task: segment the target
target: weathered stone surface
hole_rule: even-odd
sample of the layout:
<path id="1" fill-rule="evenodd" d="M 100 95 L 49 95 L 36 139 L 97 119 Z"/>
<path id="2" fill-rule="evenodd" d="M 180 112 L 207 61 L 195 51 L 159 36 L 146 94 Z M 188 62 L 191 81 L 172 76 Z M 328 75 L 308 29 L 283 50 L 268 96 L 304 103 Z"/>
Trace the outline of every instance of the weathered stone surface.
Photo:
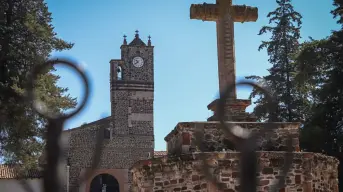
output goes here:
<path id="1" fill-rule="evenodd" d="M 246 99 L 227 98 L 225 103 L 224 106 L 224 113 L 223 117 L 222 117 L 224 121 L 245 122 L 256 122 L 256 117 L 251 114 L 247 112 L 245 112 L 246 108 L 251 104 L 251 100 L 247 99 Z M 218 115 L 217 112 L 218 111 L 217 106 L 219 102 L 219 99 L 217 99 L 213 101 L 206 107 L 213 112 L 213 115 L 206 120 L 208 121 L 219 121 Z"/>
<path id="2" fill-rule="evenodd" d="M 223 131 L 220 127 L 222 125 L 218 122 L 212 122 L 184 122 L 178 123 L 174 130 L 165 137 L 165 141 L 167 142 L 168 153 L 172 154 L 189 153 L 197 151 L 202 151 L 196 146 L 194 133 L 199 130 L 199 131 L 203 130 L 204 139 L 202 143 L 207 148 L 202 152 L 217 151 L 230 150 L 234 150 L 234 147 L 225 135 Z M 273 131 L 268 132 L 263 135 L 260 139 L 258 147 L 259 150 L 268 151 L 287 151 L 286 142 L 290 134 L 293 140 L 293 150 L 295 151 L 299 150 L 299 123 L 272 123 Z M 265 128 L 266 124 L 265 123 L 251 122 L 227 122 L 227 124 L 233 124 L 239 126 L 244 129 L 252 133 L 256 133 Z"/>
<path id="3" fill-rule="evenodd" d="M 119 182 L 120 187 L 120 191 L 128 191 L 132 180 L 132 175 L 128 172 L 128 168 L 132 166 L 134 162 L 148 158 L 154 155 L 153 113 L 154 90 L 153 63 L 153 48 L 150 41 L 147 46 L 140 40 L 137 34 L 135 38 L 128 46 L 125 42 L 121 47 L 121 59 L 113 60 L 110 61 L 111 105 L 111 116 L 73 129 L 68 130 L 63 132 L 63 136 L 67 141 L 65 145 L 67 158 L 70 166 L 69 186 L 78 188 L 82 191 L 89 191 L 89 186 L 92 178 L 83 185 L 78 184 L 84 171 L 92 167 L 93 155 L 97 138 L 97 133 L 104 135 L 103 146 L 100 154 L 100 162 L 96 169 L 96 173 L 106 173 L 116 177 Z M 144 65 L 139 68 L 132 66 L 132 59 L 137 56 L 143 57 Z M 105 128 L 104 132 L 100 132 L 100 128 Z M 121 75 L 119 76 L 118 71 L 119 67 Z"/>
<path id="4" fill-rule="evenodd" d="M 168 157 L 163 151 L 156 154 L 161 158 L 154 158 L 154 150 L 153 103 L 154 99 L 153 56 L 153 48 L 149 40 L 147 47 L 137 36 L 128 46 L 126 40 L 121 48 L 123 57 L 119 60 L 111 60 L 111 73 L 110 77 L 111 89 L 111 116 L 70 130 L 64 131 L 62 141 L 69 166 L 69 186 L 88 192 L 92 179 L 98 174 L 110 174 L 116 178 L 120 185 L 120 191 L 158 192 L 173 191 L 207 191 L 216 192 L 216 186 L 206 180 L 203 174 L 203 161 L 198 157 L 205 154 L 207 158 L 207 163 L 212 166 L 218 177 L 219 184 L 227 191 L 232 192 L 239 191 L 240 166 L 239 153 L 234 151 L 234 147 L 224 134 L 218 121 L 202 122 L 186 122 L 180 123 L 165 137 L 168 147 Z M 337 169 L 338 163 L 336 159 L 322 155 L 311 153 L 295 152 L 290 174 L 286 178 L 287 187 L 279 191 L 302 191 L 306 192 L 315 191 L 338 192 Z M 279 179 L 284 162 L 287 135 L 292 135 L 293 141 L 293 151 L 299 151 L 299 123 L 273 123 L 275 129 L 261 136 L 258 146 L 258 163 L 260 170 L 258 174 L 258 191 L 268 191 L 273 183 Z M 240 100 L 232 97 L 226 106 L 227 115 L 240 122 L 228 122 L 226 124 L 234 124 L 243 128 L 245 133 L 249 132 L 256 133 L 260 132 L 266 124 L 253 122 L 241 122 L 253 120 L 244 110 L 250 104 L 250 100 Z M 97 133 L 103 134 L 104 138 L 99 164 L 96 168 L 94 174 L 82 184 L 78 183 L 81 177 L 92 165 Z M 233 35 L 229 47 L 232 47 L 231 53 L 227 54 L 230 58 L 221 58 L 220 62 L 225 70 L 225 74 L 231 74 L 234 67 L 228 65 L 234 64 Z M 132 67 L 131 59 L 136 56 L 144 57 L 145 65 L 140 68 Z M 204 149 L 197 148 L 194 135 L 198 130 L 202 130 Z M 231 81 L 235 75 L 233 71 L 232 79 L 222 79 L 222 82 Z M 216 111 L 213 103 L 209 107 L 212 111 Z M 120 79 L 117 73 L 118 66 L 121 70 Z M 218 152 L 224 149 L 232 151 L 228 152 Z M 105 128 L 101 133 L 100 128 Z"/>
<path id="5" fill-rule="evenodd" d="M 219 89 L 221 93 L 225 91 L 228 85 L 234 84 L 236 79 L 235 68 L 235 62 L 234 22 L 237 21 L 256 21 L 258 16 L 257 12 L 259 11 L 255 8 L 244 6 L 233 6 L 232 1 L 222 0 L 217 0 L 214 5 L 204 3 L 203 5 L 191 5 L 190 11 L 190 15 L 191 19 L 199 19 L 216 22 L 217 34 L 218 60 L 218 69 L 219 85 Z M 236 89 L 234 88 L 230 94 L 230 98 L 236 98 Z M 240 16 L 240 15 L 244 15 L 244 19 Z M 223 13 L 226 11 L 227 14 Z"/>
<path id="6" fill-rule="evenodd" d="M 219 6 L 216 4 L 209 4 L 205 3 L 203 4 L 192 4 L 190 8 L 190 18 L 192 19 L 196 19 L 206 21 L 214 21 L 218 20 L 219 16 Z M 231 6 L 236 14 L 233 17 L 233 21 L 236 22 L 254 22 L 257 20 L 258 16 L 258 10 L 256 7 L 252 7 L 244 5 L 233 5 L 235 6 Z"/>
<path id="7" fill-rule="evenodd" d="M 225 187 L 225 191 L 239 191 L 239 180 L 240 176 L 239 163 L 240 152 L 213 152 L 211 153 L 199 153 L 185 154 L 178 156 L 169 156 L 148 160 L 144 160 L 136 163 L 131 169 L 133 173 L 133 191 L 139 191 L 149 189 L 153 191 L 216 191 L 214 185 L 206 180 L 203 174 L 201 165 L 202 165 L 201 155 L 206 155 L 206 159 L 214 159 L 217 163 L 213 170 L 217 174 L 217 178 L 221 185 Z M 294 157 L 293 164 L 289 173 L 286 179 L 286 188 L 280 191 L 309 191 L 310 184 L 312 183 L 313 189 L 317 191 L 336 192 L 336 187 L 338 184 L 338 171 L 337 173 L 338 160 L 334 158 L 315 153 L 299 152 L 293 152 Z M 260 171 L 258 174 L 258 191 L 267 191 L 281 176 L 285 152 L 266 152 L 262 151 L 257 153 L 258 164 Z"/>

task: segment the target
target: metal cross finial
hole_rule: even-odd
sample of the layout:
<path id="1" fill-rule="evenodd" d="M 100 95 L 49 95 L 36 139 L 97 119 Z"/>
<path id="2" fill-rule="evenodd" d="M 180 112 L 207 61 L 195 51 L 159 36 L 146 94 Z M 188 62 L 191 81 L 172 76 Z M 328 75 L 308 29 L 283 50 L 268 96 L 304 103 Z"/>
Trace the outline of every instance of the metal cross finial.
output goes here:
<path id="1" fill-rule="evenodd" d="M 135 33 L 136 31 L 135 37 L 138 38 L 139 38 L 139 34 L 137 33 L 140 31 L 136 30 Z"/>
<path id="2" fill-rule="evenodd" d="M 148 39 L 148 46 L 151 46 L 151 36 L 149 34 Z"/>
<path id="3" fill-rule="evenodd" d="M 126 38 L 127 37 L 124 33 L 124 35 L 123 38 L 124 36 L 123 45 L 127 45 L 127 41 Z"/>

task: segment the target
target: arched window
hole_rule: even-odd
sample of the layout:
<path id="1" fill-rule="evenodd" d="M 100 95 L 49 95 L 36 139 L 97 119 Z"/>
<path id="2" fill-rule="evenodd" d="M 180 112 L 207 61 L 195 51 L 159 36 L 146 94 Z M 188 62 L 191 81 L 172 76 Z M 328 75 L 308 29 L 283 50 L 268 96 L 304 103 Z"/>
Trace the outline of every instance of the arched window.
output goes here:
<path id="1" fill-rule="evenodd" d="M 117 80 L 122 80 L 122 69 L 119 65 L 117 68 Z"/>
<path id="2" fill-rule="evenodd" d="M 93 178 L 90 185 L 90 191 L 88 192 L 120 192 L 119 188 L 119 184 L 117 180 L 114 176 L 107 174 L 100 174 Z"/>
<path id="3" fill-rule="evenodd" d="M 111 137 L 111 133 L 110 128 L 105 128 L 104 131 L 104 139 L 110 139 Z"/>

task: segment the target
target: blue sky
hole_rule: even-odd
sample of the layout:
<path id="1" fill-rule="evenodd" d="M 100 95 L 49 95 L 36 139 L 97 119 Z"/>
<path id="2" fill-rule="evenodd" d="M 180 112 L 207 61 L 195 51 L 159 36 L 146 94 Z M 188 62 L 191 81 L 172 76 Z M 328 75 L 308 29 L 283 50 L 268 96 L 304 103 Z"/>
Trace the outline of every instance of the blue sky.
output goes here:
<path id="1" fill-rule="evenodd" d="M 154 112 L 155 150 L 165 150 L 164 137 L 175 127 L 178 122 L 193 121 L 205 121 L 211 114 L 206 107 L 215 97 L 218 91 L 216 35 L 215 23 L 189 19 L 189 8 L 192 3 L 203 3 L 203 1 L 195 0 L 100 0 L 96 1 L 86 0 L 46 0 L 53 18 L 53 24 L 58 36 L 76 44 L 71 50 L 52 54 L 56 56 L 68 56 L 82 63 L 91 80 L 91 97 L 85 109 L 65 125 L 66 129 L 76 127 L 85 122 L 91 122 L 110 115 L 109 60 L 120 58 L 120 46 L 123 40 L 123 35 L 126 34 L 129 42 L 134 36 L 134 31 L 138 29 L 142 40 L 147 41 L 147 36 L 151 35 L 152 43 L 155 47 L 155 93 Z M 256 23 L 235 23 L 236 65 L 237 79 L 249 75 L 265 75 L 270 66 L 266 51 L 259 52 L 257 48 L 262 40 L 266 40 L 269 36 L 258 36 L 259 29 L 264 25 L 268 24 L 267 14 L 276 8 L 275 0 L 233 0 L 234 4 L 243 4 L 259 7 L 259 17 Z M 322 38 L 328 36 L 331 30 L 338 28 L 330 13 L 332 8 L 331 1 L 293 0 L 295 9 L 303 15 L 302 37 Z M 70 72 L 58 66 L 57 74 L 61 75 L 60 86 L 68 87 L 70 95 L 81 100 L 83 89 L 79 79 Z M 250 89 L 238 89 L 238 97 L 243 99 L 249 97 Z M 211 0 L 206 3 L 212 3 L 216 0 Z M 252 111 L 252 105 L 247 111 Z"/>

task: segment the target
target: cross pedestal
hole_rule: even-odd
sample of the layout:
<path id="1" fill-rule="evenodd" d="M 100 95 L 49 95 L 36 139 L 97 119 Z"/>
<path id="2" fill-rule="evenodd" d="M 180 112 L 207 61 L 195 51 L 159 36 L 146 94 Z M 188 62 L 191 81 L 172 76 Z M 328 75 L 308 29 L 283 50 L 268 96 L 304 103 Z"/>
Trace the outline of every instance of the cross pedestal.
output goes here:
<path id="1" fill-rule="evenodd" d="M 251 101 L 247 99 L 239 99 L 229 98 L 226 100 L 225 107 L 225 114 L 224 119 L 226 120 L 240 122 L 247 122 L 256 121 L 256 117 L 253 116 L 245 111 L 248 106 L 251 105 Z M 217 99 L 213 101 L 206 107 L 213 112 L 213 116 L 209 117 L 206 121 L 217 121 L 219 120 L 216 112 L 217 110 L 217 104 L 219 101 L 219 99 Z"/>
<path id="2" fill-rule="evenodd" d="M 255 22 L 258 17 L 258 8 L 242 5 L 232 5 L 232 0 L 216 0 L 216 4 L 192 4 L 190 8 L 190 18 L 205 21 L 216 21 L 217 34 L 218 64 L 219 88 L 220 93 L 224 92 L 228 85 L 232 85 L 236 81 L 235 68 L 235 60 L 234 37 L 234 22 Z M 234 88 L 227 101 L 225 107 L 226 116 L 228 120 L 237 121 L 242 121 L 253 120 L 254 118 L 250 117 L 245 111 L 246 107 L 251 104 L 251 100 L 245 100 L 237 99 L 236 92 L 236 88 Z M 207 106 L 209 109 L 215 112 L 215 108 L 217 101 L 217 99 Z M 216 114 L 215 114 L 207 120 L 211 121 L 216 120 Z"/>

